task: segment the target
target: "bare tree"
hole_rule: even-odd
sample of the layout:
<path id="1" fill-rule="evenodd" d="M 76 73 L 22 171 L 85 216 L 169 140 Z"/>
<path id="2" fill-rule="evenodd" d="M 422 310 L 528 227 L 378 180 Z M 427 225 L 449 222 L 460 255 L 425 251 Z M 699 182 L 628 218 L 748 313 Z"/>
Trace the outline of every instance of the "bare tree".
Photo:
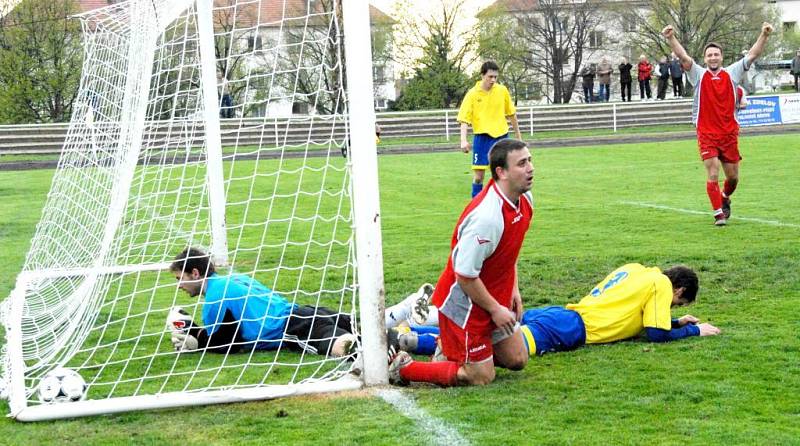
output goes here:
<path id="1" fill-rule="evenodd" d="M 509 11 L 501 5 L 495 4 L 495 6 L 486 9 L 479 14 L 478 33 L 478 55 L 484 60 L 493 60 L 499 65 L 501 81 L 509 88 L 516 105 L 520 99 L 529 99 L 531 83 L 531 78 L 534 73 L 532 64 L 531 49 L 526 41 L 515 26 L 509 26 Z M 534 94 L 543 94 L 541 89 Z"/>
<path id="2" fill-rule="evenodd" d="M 293 92 L 293 102 L 306 105 L 320 114 L 341 113 L 344 107 L 344 99 L 341 95 L 342 88 L 346 89 L 346 56 L 344 50 L 344 36 L 341 1 L 337 0 L 318 0 L 314 2 L 303 2 L 299 8 L 289 9 L 287 16 L 291 17 L 282 25 L 281 47 L 270 56 L 277 58 L 278 72 L 275 76 L 275 85 L 287 92 Z M 379 38 L 373 37 L 373 66 L 385 65 L 389 57 L 387 47 L 391 45 L 391 21 L 382 20 L 372 24 L 372 34 L 380 34 Z M 376 79 L 377 72 L 373 69 L 373 80 L 375 85 L 384 79 Z M 307 19 L 305 14 L 311 14 Z"/>
<path id="3" fill-rule="evenodd" d="M 631 46 L 651 54 L 668 55 L 670 51 L 669 46 L 661 34 L 661 30 L 668 24 L 673 25 L 678 39 L 693 58 L 698 61 L 702 61 L 702 50 L 707 43 L 712 41 L 721 44 L 730 58 L 751 46 L 760 31 L 762 22 L 774 20 L 777 12 L 762 1 L 756 0 L 722 1 L 710 0 L 645 0 L 636 8 L 619 6 L 615 8 L 622 21 L 635 26 L 636 32 L 629 34 Z"/>
<path id="4" fill-rule="evenodd" d="M 546 89 L 546 96 L 555 103 L 568 103 L 571 99 L 582 64 L 588 53 L 590 34 L 596 29 L 601 17 L 598 12 L 603 6 L 599 0 L 539 0 L 535 9 L 515 15 L 516 21 L 516 29 L 521 39 L 527 41 L 530 49 L 525 63 L 539 76 L 543 77 L 550 88 Z M 552 96 L 548 91 L 552 87 Z"/>
<path id="5" fill-rule="evenodd" d="M 215 52 L 218 76 L 224 85 L 224 89 L 221 93 L 230 95 L 233 103 L 241 103 L 243 94 L 248 87 L 247 82 L 237 82 L 247 76 L 245 65 L 253 50 L 256 50 L 262 46 L 262 38 L 258 33 L 259 12 L 256 4 L 250 5 L 237 5 L 237 0 L 215 0 L 215 11 L 213 16 L 215 35 Z M 265 71 L 254 65 L 250 70 L 252 75 L 254 71 Z M 256 25 L 255 31 L 249 30 L 252 25 Z M 243 110 L 243 114 L 247 114 L 250 110 Z"/>

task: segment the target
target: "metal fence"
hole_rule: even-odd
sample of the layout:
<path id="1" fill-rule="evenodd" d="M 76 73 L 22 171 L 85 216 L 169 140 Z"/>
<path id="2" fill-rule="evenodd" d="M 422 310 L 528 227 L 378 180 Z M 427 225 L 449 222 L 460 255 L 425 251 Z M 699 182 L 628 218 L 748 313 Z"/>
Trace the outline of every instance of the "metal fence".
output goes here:
<path id="1" fill-rule="evenodd" d="M 691 122 L 691 100 L 668 100 L 653 102 L 625 102 L 517 107 L 517 116 L 523 136 L 545 131 L 563 131 L 597 129 L 609 129 L 615 131 L 620 128 L 640 126 L 685 124 Z M 307 141 L 328 141 L 332 135 L 343 140 L 345 129 L 342 120 L 335 121 L 325 116 L 293 116 L 277 118 L 272 117 L 222 119 L 221 124 L 222 145 L 269 145 L 302 144 Z M 443 138 L 447 141 L 458 141 L 460 125 L 457 121 L 457 110 L 432 110 L 434 111 L 386 112 L 376 114 L 382 132 L 381 137 L 384 143 L 389 144 L 393 138 Z M 69 127 L 68 123 L 54 124 L 8 125 L 0 126 L 0 154 L 46 154 L 59 153 L 64 143 Z M 176 135 L 166 124 L 156 122 L 149 125 L 150 137 L 186 137 L 186 135 Z"/>

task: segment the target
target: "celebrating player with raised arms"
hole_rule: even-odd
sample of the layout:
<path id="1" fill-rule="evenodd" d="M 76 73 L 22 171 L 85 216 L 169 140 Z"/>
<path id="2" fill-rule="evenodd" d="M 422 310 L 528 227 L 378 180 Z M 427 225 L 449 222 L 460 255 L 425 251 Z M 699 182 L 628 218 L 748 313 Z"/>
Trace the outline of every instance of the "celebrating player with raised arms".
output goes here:
<path id="1" fill-rule="evenodd" d="M 738 148 L 739 125 L 736 119 L 737 100 L 736 95 L 736 88 L 751 65 L 762 53 L 767 40 L 773 29 L 771 24 L 764 23 L 758 40 L 744 57 L 728 67 L 723 67 L 723 54 L 721 46 L 715 43 L 708 43 L 704 49 L 704 61 L 707 68 L 703 68 L 693 61 L 676 38 L 673 27 L 669 25 L 664 28 L 662 33 L 669 43 L 673 51 L 680 60 L 689 80 L 694 86 L 693 122 L 696 126 L 700 155 L 707 173 L 707 193 L 712 206 L 716 225 L 721 226 L 726 225 L 731 213 L 730 198 L 737 186 L 739 177 L 739 162 L 741 158 Z M 722 192 L 719 186 L 719 172 L 721 166 L 726 176 Z"/>

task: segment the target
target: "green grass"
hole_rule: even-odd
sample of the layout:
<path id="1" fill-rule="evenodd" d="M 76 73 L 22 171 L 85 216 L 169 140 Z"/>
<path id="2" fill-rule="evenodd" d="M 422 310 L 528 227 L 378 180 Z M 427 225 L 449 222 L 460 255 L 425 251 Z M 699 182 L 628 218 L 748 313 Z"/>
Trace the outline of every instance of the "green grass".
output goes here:
<path id="1" fill-rule="evenodd" d="M 633 261 L 662 267 L 681 262 L 699 271 L 701 286 L 698 302 L 687 311 L 722 328 L 722 336 L 655 345 L 636 340 L 532 359 L 522 373 L 499 371 L 497 381 L 488 387 L 443 389 L 421 386 L 406 391 L 426 412 L 448 423 L 475 444 L 799 444 L 800 432 L 800 376 L 797 308 L 800 304 L 800 202 L 796 152 L 800 136 L 785 135 L 741 138 L 741 183 L 733 202 L 734 217 L 727 228 L 713 227 L 704 186 L 705 175 L 693 141 L 534 151 L 536 215 L 519 262 L 520 284 L 526 307 L 576 301 L 617 265 Z M 0 444 L 130 444 L 150 444 L 167 440 L 211 444 L 426 444 L 428 434 L 366 391 L 339 396 L 303 397 L 274 401 L 140 413 L 31 424 L 0 420 Z M 385 277 L 389 304 L 395 302 L 423 282 L 436 280 L 447 256 L 454 222 L 468 199 L 470 175 L 467 156 L 456 152 L 419 155 L 396 155 L 380 157 Z M 53 171 L 0 172 L 0 263 L 7 281 L 0 283 L 0 297 L 8 294 L 23 263 Z M 705 213 L 698 215 L 626 204 L 641 203 Z M 232 211 L 229 220 L 245 221 L 242 211 Z M 245 188 L 234 191 L 228 200 L 241 199 Z M 737 217 L 781 222 L 782 226 Z M 266 177 L 255 185 L 270 187 Z"/>

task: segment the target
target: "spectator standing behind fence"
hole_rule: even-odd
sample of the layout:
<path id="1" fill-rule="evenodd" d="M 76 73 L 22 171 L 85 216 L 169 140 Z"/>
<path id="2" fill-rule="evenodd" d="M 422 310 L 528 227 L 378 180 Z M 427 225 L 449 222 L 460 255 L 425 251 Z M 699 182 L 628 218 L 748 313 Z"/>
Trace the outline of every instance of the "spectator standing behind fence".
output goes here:
<path id="1" fill-rule="evenodd" d="M 626 101 L 626 96 L 629 103 L 631 100 L 631 92 L 632 80 L 631 73 L 632 65 L 628 62 L 627 58 L 623 57 L 622 62 L 618 67 L 620 76 L 621 94 L 622 101 Z"/>
<path id="2" fill-rule="evenodd" d="M 674 53 L 671 53 L 670 69 L 670 75 L 672 80 L 673 92 L 673 97 L 683 97 L 683 70 L 680 61 Z"/>
<path id="3" fill-rule="evenodd" d="M 796 56 L 792 59 L 791 68 L 791 73 L 794 79 L 794 87 L 796 92 L 800 92 L 800 49 L 797 49 Z"/>
<path id="4" fill-rule="evenodd" d="M 606 57 L 603 57 L 597 69 L 597 73 L 599 84 L 599 100 L 608 102 L 610 97 L 610 85 L 611 75 L 613 71 L 613 67 L 608 61 Z"/>
<path id="5" fill-rule="evenodd" d="M 640 96 L 642 101 L 645 100 L 645 93 L 648 100 L 652 98 L 650 85 L 650 81 L 652 73 L 652 66 L 649 62 L 644 54 L 639 56 L 639 61 L 637 68 Z"/>
<path id="6" fill-rule="evenodd" d="M 667 61 L 666 56 L 662 56 L 659 62 L 658 69 L 658 86 L 657 99 L 661 100 L 665 100 L 668 83 L 670 76 L 670 65 Z"/>
<path id="7" fill-rule="evenodd" d="M 233 118 L 234 116 L 233 100 L 229 87 L 227 79 L 223 78 L 224 77 L 218 75 L 217 79 L 218 83 L 218 93 L 221 99 L 220 110 L 220 118 Z"/>
<path id="8" fill-rule="evenodd" d="M 594 68 L 590 66 L 586 66 L 581 70 L 580 74 L 582 77 L 582 85 L 585 101 L 587 103 L 591 103 L 592 101 L 595 72 Z"/>

